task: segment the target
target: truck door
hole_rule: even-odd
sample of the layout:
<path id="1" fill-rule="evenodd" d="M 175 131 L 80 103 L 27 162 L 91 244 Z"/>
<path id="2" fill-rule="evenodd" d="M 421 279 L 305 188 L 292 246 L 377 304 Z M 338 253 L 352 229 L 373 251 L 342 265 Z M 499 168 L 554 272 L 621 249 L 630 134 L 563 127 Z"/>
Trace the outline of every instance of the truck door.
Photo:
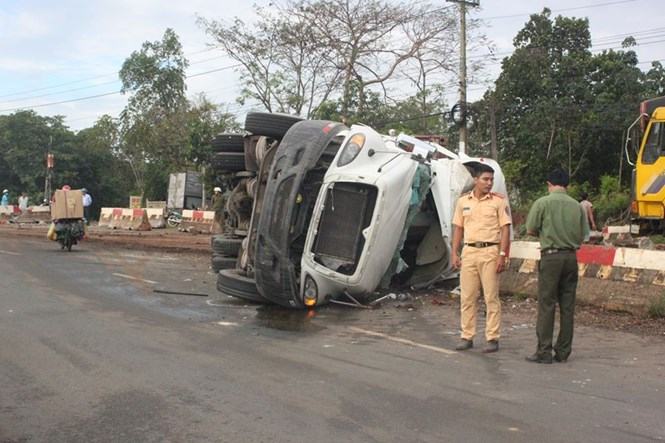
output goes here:
<path id="1" fill-rule="evenodd" d="M 639 218 L 658 219 L 665 219 L 665 120 L 657 117 L 665 117 L 665 108 L 660 108 L 654 113 L 654 117 L 650 122 L 637 160 L 635 182 L 635 196 L 638 207 Z"/>

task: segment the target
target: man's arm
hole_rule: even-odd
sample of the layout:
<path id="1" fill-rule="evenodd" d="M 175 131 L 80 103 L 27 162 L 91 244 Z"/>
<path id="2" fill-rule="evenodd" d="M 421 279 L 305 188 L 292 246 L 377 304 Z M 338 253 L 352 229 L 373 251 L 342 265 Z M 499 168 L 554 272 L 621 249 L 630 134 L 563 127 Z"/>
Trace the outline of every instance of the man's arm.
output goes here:
<path id="1" fill-rule="evenodd" d="M 582 241 L 579 243 L 584 242 L 588 242 L 590 238 L 590 230 L 587 216 L 586 211 L 580 211 L 583 213 L 581 218 L 582 230 Z"/>
<path id="2" fill-rule="evenodd" d="M 461 248 L 461 243 L 464 232 L 464 228 L 457 225 L 453 225 L 452 248 L 451 255 L 451 259 L 452 265 L 454 269 L 461 269 L 461 260 L 459 256 L 459 252 Z"/>
<path id="3" fill-rule="evenodd" d="M 588 216 L 591 223 L 591 227 L 595 232 L 596 228 L 596 224 L 593 211 L 593 207 L 589 205 L 588 210 Z"/>
<path id="4" fill-rule="evenodd" d="M 527 235 L 537 237 L 540 232 L 542 220 L 542 216 L 539 201 L 537 200 L 532 206 L 528 214 L 526 222 Z"/>
<path id="5" fill-rule="evenodd" d="M 499 273 L 504 272 L 508 258 L 508 254 L 510 245 L 510 224 L 506 224 L 501 227 L 500 248 L 499 260 L 498 258 L 496 272 Z"/>

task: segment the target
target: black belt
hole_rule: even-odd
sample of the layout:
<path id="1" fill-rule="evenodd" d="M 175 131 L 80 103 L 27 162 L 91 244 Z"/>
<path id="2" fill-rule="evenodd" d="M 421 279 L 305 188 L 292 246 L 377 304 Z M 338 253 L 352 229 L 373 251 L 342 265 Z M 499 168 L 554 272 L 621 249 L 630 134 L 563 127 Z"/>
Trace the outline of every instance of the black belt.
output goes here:
<path id="1" fill-rule="evenodd" d="M 478 248 L 483 248 L 491 246 L 495 246 L 499 245 L 499 243 L 485 242 L 472 242 L 470 243 L 465 243 L 465 246 L 468 246 Z"/>
<path id="2" fill-rule="evenodd" d="M 551 248 L 547 249 L 541 250 L 541 254 L 550 255 L 550 254 L 563 253 L 573 253 L 576 251 L 573 249 L 564 249 Z"/>

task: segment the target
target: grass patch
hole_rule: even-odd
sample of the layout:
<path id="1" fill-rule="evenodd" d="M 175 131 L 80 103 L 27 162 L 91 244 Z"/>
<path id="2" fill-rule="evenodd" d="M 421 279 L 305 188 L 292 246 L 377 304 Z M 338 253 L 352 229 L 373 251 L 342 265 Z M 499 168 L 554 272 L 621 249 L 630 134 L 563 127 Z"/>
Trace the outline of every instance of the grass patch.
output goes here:
<path id="1" fill-rule="evenodd" d="M 651 237 L 650 235 L 650 240 L 655 244 L 665 244 L 665 236 L 663 235 L 652 235 Z"/>
<path id="2" fill-rule="evenodd" d="M 650 303 L 648 310 L 648 313 L 651 318 L 665 318 L 665 294 L 662 294 L 659 298 Z"/>

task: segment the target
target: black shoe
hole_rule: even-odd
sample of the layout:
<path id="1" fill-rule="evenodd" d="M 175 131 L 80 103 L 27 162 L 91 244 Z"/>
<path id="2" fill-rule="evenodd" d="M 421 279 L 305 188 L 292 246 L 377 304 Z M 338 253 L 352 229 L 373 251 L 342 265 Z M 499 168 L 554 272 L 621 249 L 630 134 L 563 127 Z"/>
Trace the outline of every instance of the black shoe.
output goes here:
<path id="1" fill-rule="evenodd" d="M 561 363 L 566 363 L 567 361 L 567 356 L 566 358 L 562 358 L 562 357 L 555 353 L 554 358 L 553 356 L 554 361 Z"/>
<path id="2" fill-rule="evenodd" d="M 483 349 L 483 353 L 493 353 L 498 351 L 499 349 L 499 344 L 498 340 L 492 340 L 488 341 L 486 347 Z"/>
<path id="3" fill-rule="evenodd" d="M 550 354 L 549 356 L 545 355 L 539 355 L 538 353 L 525 357 L 526 361 L 535 363 L 548 364 L 552 364 L 552 357 Z"/>
<path id="4" fill-rule="evenodd" d="M 460 351 L 469 350 L 467 349 L 473 348 L 473 340 L 461 339 L 460 343 L 455 347 L 455 350 Z"/>

